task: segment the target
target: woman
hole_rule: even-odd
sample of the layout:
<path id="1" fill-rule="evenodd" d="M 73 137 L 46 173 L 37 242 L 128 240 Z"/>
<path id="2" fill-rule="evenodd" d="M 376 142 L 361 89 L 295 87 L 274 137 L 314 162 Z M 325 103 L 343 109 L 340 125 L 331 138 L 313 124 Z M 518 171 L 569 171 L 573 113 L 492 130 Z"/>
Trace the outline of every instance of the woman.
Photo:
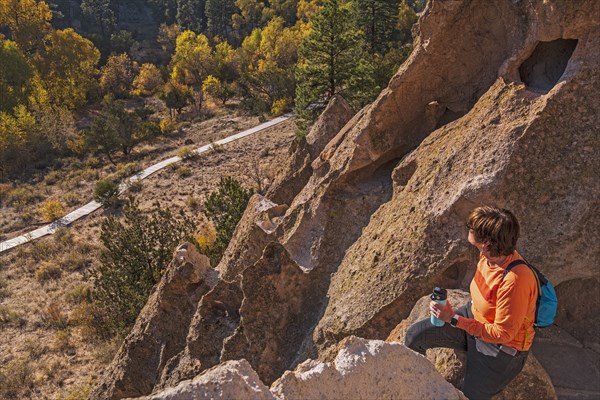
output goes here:
<path id="1" fill-rule="evenodd" d="M 488 399 L 499 392 L 522 370 L 535 334 L 533 327 L 537 295 L 536 279 L 534 275 L 515 248 L 519 233 L 519 225 L 515 216 L 508 210 L 487 206 L 472 209 L 467 223 L 468 241 L 481 252 L 475 275 L 470 285 L 471 301 L 455 311 L 449 302 L 444 305 L 431 301 L 430 306 L 431 315 L 447 323 L 440 327 L 433 326 L 428 319 L 416 323 L 410 327 L 406 334 L 405 343 L 407 347 L 424 354 L 426 349 L 436 347 L 448 347 L 467 351 L 467 361 L 463 392 L 470 399 Z M 504 276 L 505 269 L 512 263 L 518 264 Z"/>

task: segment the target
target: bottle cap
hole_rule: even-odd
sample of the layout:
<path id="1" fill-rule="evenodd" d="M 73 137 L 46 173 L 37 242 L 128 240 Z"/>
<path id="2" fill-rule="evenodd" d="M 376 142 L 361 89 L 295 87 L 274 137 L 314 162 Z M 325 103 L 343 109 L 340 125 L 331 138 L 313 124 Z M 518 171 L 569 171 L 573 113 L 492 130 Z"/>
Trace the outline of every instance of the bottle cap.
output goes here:
<path id="1" fill-rule="evenodd" d="M 443 288 L 439 287 L 435 287 L 431 295 L 431 299 L 434 300 L 446 300 L 447 298 L 447 290 Z"/>

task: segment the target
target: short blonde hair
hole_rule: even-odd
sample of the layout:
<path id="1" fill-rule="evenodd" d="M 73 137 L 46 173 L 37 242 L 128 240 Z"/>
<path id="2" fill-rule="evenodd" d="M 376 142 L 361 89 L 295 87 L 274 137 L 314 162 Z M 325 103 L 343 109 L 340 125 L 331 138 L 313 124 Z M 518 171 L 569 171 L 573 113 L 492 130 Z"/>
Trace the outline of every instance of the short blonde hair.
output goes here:
<path id="1" fill-rule="evenodd" d="M 467 227 L 472 230 L 476 241 L 480 243 L 484 243 L 488 244 L 488 250 L 492 256 L 496 257 L 501 255 L 508 256 L 515 250 L 516 244 L 519 237 L 520 226 L 517 219 L 512 212 L 506 209 L 501 209 L 490 206 L 481 206 L 472 210 L 469 216 Z"/>

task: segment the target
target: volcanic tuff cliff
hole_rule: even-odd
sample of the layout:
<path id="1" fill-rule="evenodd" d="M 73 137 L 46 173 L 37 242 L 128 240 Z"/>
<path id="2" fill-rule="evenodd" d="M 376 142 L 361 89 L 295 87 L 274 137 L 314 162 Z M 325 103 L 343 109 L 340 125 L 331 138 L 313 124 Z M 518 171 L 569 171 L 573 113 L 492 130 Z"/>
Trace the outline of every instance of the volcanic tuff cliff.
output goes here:
<path id="1" fill-rule="evenodd" d="M 474 270 L 474 254 L 467 242 L 464 222 L 471 208 L 481 204 L 492 204 L 513 210 L 523 223 L 519 249 L 556 284 L 560 302 L 558 324 L 593 351 L 599 351 L 600 316 L 597 308 L 583 307 L 584 299 L 597 298 L 599 288 L 600 190 L 600 2 L 593 0 L 489 0 L 431 0 L 416 26 L 414 51 L 376 101 L 351 118 L 342 100 L 336 98 L 316 123 L 305 142 L 295 144 L 286 172 L 265 198 L 255 194 L 218 269 L 219 279 L 199 279 L 180 290 L 182 320 L 161 310 L 160 297 L 153 296 L 92 397 L 107 398 L 134 397 L 172 386 L 226 360 L 245 359 L 267 385 L 308 358 L 327 357 L 328 349 L 352 335 L 381 340 L 409 314 L 415 302 L 437 284 L 449 288 L 466 288 Z M 146 327 L 180 325 L 170 336 Z M 152 354 L 143 360 L 126 355 Z M 168 320 L 149 325 L 158 318 Z M 135 350 L 143 342 L 144 352 Z"/>

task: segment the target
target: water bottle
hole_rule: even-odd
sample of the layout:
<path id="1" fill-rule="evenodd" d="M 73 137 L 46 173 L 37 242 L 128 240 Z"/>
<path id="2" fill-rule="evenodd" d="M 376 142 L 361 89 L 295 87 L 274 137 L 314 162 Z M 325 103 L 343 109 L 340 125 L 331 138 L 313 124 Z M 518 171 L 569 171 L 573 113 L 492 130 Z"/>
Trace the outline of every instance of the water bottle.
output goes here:
<path id="1" fill-rule="evenodd" d="M 430 297 L 434 301 L 440 304 L 446 304 L 447 300 L 447 293 L 446 289 L 438 287 L 435 287 Z M 430 321 L 432 325 L 440 327 L 444 325 L 446 323 L 432 315 L 431 316 Z"/>

